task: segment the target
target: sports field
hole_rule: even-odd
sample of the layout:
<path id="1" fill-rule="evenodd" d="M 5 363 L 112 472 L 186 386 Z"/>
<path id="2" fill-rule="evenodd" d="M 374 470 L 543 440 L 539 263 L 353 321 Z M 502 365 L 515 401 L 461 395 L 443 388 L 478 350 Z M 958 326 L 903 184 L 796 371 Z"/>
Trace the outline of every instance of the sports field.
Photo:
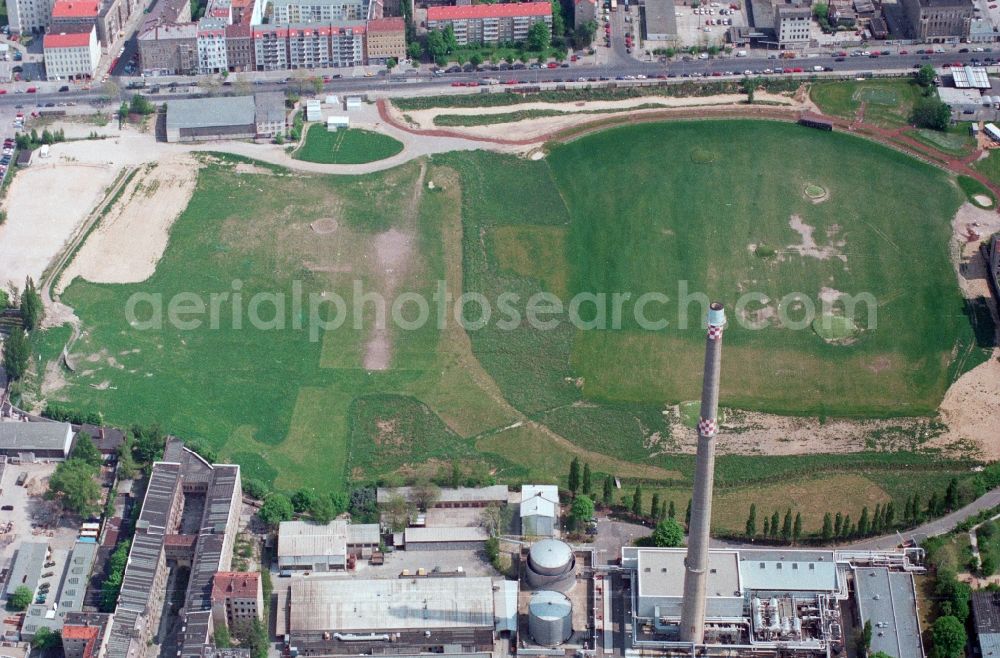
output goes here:
<path id="1" fill-rule="evenodd" d="M 724 358 L 723 405 L 797 414 L 880 416 L 930 414 L 959 370 L 981 362 L 947 255 L 949 221 L 964 195 L 942 172 L 860 139 L 771 122 L 729 121 L 641 125 L 602 132 L 553 149 L 541 162 L 482 152 L 444 154 L 373 175 L 345 177 L 248 173 L 221 156 L 202 168 L 194 198 L 172 229 L 170 243 L 152 278 L 140 284 L 100 285 L 76 280 L 62 297 L 81 317 L 86 334 L 72 349 L 76 373 L 65 372 L 47 389 L 67 406 L 101 410 L 111 423 L 158 422 L 169 432 L 209 442 L 256 477 L 282 488 L 342 489 L 349 481 L 400 478 L 459 460 L 467 471 L 512 480 L 561 478 L 575 455 L 596 470 L 680 495 L 690 484 L 694 458 L 677 454 L 675 422 L 663 406 L 697 398 L 703 349 L 699 302 L 690 303 L 691 327 L 677 327 L 679 286 L 727 302 L 731 311 Z M 493 300 L 512 292 L 523 301 L 542 291 L 566 301 L 576 293 L 663 292 L 669 299 L 648 305 L 648 316 L 672 321 L 666 329 L 645 329 L 626 302 L 620 328 L 501 326 L 499 311 L 481 329 L 465 331 L 452 320 L 411 330 L 377 327 L 373 307 L 362 307 L 360 323 L 311 336 L 294 322 L 308 320 L 310 307 L 287 303 L 285 328 L 236 327 L 230 319 L 232 300 L 223 302 L 219 325 L 138 331 L 123 312 L 132 294 L 241 293 L 245 311 L 255 293 L 351 295 L 356 282 L 391 299 L 407 291 L 430 297 L 437 282 Z M 901 502 L 910 485 L 889 474 L 913 468 L 944 478 L 969 466 L 919 454 L 861 453 L 804 457 L 719 457 L 719 487 L 742 501 L 773 496 L 765 482 L 796 482 L 848 472 L 873 484 L 842 491 L 847 507 L 883 495 Z M 876 301 L 877 325 L 871 327 L 863 304 L 850 320 L 794 329 L 778 326 L 774 301 L 796 291 L 813 302 L 869 292 Z M 753 291 L 770 301 L 735 309 L 739 295 Z M 848 309 L 834 301 L 830 313 L 844 319 Z M 594 320 L 591 303 L 580 306 L 583 319 Z M 275 314 L 266 301 L 257 308 L 265 319 Z M 740 325 L 753 319 L 767 326 L 756 331 Z"/>
<path id="2" fill-rule="evenodd" d="M 390 157 L 402 151 L 404 145 L 392 137 L 371 131 L 356 129 L 348 129 L 329 132 L 325 125 L 315 124 L 308 129 L 304 144 L 294 154 L 294 158 L 306 161 L 329 164 L 358 164 L 372 162 Z"/>
<path id="3" fill-rule="evenodd" d="M 913 105 L 920 96 L 920 87 L 908 80 L 876 80 L 858 81 L 816 83 L 810 87 L 810 97 L 825 114 L 851 119 L 855 118 L 857 112 L 863 104 L 865 108 L 864 117 L 866 122 L 885 127 L 897 127 L 906 125 Z"/>

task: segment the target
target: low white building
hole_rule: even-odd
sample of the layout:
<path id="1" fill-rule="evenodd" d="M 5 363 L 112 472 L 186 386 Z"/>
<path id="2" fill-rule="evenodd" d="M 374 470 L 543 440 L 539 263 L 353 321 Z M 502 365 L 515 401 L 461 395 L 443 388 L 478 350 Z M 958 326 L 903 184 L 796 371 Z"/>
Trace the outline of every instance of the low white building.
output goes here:
<path id="1" fill-rule="evenodd" d="M 533 536 L 551 536 L 555 534 L 559 509 L 559 500 L 558 487 L 554 485 L 523 485 L 520 507 L 520 514 L 522 535 Z"/>
<path id="2" fill-rule="evenodd" d="M 101 53 L 96 32 L 96 26 L 92 24 L 88 26 L 60 27 L 60 31 L 46 34 L 43 41 L 44 60 L 48 79 L 61 79 L 92 78 L 97 69 Z"/>
<path id="3" fill-rule="evenodd" d="M 349 129 L 349 117 L 345 116 L 331 116 L 327 118 L 327 128 L 329 132 L 335 132 L 340 129 Z"/>
<path id="4" fill-rule="evenodd" d="M 348 569 L 348 555 L 358 558 L 367 558 L 379 547 L 380 536 L 378 524 L 351 524 L 344 520 L 338 519 L 324 525 L 295 521 L 282 522 L 279 527 L 278 548 L 278 566 L 283 571 L 301 570 L 321 572 Z"/>

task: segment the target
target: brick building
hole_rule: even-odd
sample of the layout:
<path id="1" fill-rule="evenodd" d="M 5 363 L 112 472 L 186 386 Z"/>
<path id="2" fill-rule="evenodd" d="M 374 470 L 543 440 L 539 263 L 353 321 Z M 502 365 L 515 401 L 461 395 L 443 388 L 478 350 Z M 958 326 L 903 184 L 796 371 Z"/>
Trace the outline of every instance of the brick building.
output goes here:
<path id="1" fill-rule="evenodd" d="M 213 622 L 216 627 L 225 626 L 231 630 L 236 627 L 249 625 L 255 619 L 262 619 L 263 605 L 262 584 L 258 573 L 222 572 L 214 574 L 211 601 Z"/>
<path id="2" fill-rule="evenodd" d="M 147 73 L 176 74 L 186 74 L 197 70 L 198 64 L 197 33 L 197 24 L 189 23 L 159 25 L 150 27 L 137 36 L 143 71 Z"/>
<path id="3" fill-rule="evenodd" d="M 367 22 L 366 56 L 369 63 L 376 64 L 384 64 L 390 57 L 400 61 L 406 58 L 406 37 L 405 22 L 402 17 L 375 19 Z"/>

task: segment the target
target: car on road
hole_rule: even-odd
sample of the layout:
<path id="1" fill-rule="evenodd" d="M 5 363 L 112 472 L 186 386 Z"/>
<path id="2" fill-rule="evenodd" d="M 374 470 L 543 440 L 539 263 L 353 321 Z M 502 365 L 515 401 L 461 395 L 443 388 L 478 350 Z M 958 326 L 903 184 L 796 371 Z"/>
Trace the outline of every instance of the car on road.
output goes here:
<path id="1" fill-rule="evenodd" d="M 845 61 L 845 57 L 837 57 L 833 59 L 836 62 L 841 62 Z"/>
<path id="2" fill-rule="evenodd" d="M 69 87 L 68 85 L 64 85 L 60 87 L 59 86 L 58 92 L 67 92 L 69 91 Z"/>
<path id="3" fill-rule="evenodd" d="M 37 92 L 37 88 L 35 87 L 29 87 L 24 91 L 27 93 L 35 93 Z"/>

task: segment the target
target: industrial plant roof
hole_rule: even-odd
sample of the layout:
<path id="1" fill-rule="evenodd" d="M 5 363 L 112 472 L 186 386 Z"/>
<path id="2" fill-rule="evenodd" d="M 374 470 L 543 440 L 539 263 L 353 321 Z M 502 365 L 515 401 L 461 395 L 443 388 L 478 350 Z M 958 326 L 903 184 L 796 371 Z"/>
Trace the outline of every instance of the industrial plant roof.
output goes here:
<path id="1" fill-rule="evenodd" d="M 646 0 L 645 7 L 645 27 L 647 34 L 658 35 L 677 35 L 677 26 L 675 6 L 673 0 Z"/>
<path id="2" fill-rule="evenodd" d="M 34 450 L 48 450 L 69 449 L 69 441 L 66 436 L 72 437 L 72 429 L 68 423 L 54 422 L 0 422 L 0 450 L 20 450 L 28 453 Z"/>
<path id="3" fill-rule="evenodd" d="M 427 21 L 447 20 L 480 19 L 528 16 L 551 16 L 551 4 L 547 2 L 529 2 L 526 3 L 486 4 L 458 6 L 443 6 L 429 7 L 427 11 Z"/>
<path id="4" fill-rule="evenodd" d="M 905 572 L 892 572 L 883 567 L 857 568 L 855 575 L 858 604 L 862 622 L 871 621 L 873 630 L 870 652 L 874 653 L 880 651 L 893 656 L 924 656 L 920 633 L 912 575 Z"/>
<path id="5" fill-rule="evenodd" d="M 336 630 L 342 632 L 442 629 L 447 628 L 494 627 L 494 596 L 492 579 L 485 577 L 448 578 L 419 578 L 356 580 L 339 577 L 313 577 L 293 579 L 290 586 L 290 603 L 289 624 L 291 632 Z"/>
<path id="6" fill-rule="evenodd" d="M 313 556 L 329 556 L 346 554 L 346 545 L 375 544 L 379 542 L 379 524 L 353 524 L 341 519 L 336 519 L 328 524 L 323 525 L 299 521 L 288 521 L 280 523 L 279 530 L 278 557 Z"/>
<path id="7" fill-rule="evenodd" d="M 486 541 L 488 535 L 482 527 L 446 527 L 430 528 L 412 527 L 406 529 L 404 535 L 404 543 L 450 542 L 467 542 Z"/>
<path id="8" fill-rule="evenodd" d="M 179 464 L 161 462 L 154 464 L 143 502 L 139 518 L 136 525 L 137 529 L 144 531 L 162 535 L 166 532 L 169 514 L 174 502 L 174 498 L 180 476 L 180 468 Z"/>
<path id="9" fill-rule="evenodd" d="M 990 89 L 991 85 L 985 67 L 978 67 L 967 66 L 963 67 L 953 67 L 951 71 L 955 87 L 961 89 L 965 88 Z"/>
<path id="10" fill-rule="evenodd" d="M 506 485 L 496 485 L 477 488 L 465 487 L 440 489 L 436 503 L 476 503 L 505 502 L 508 497 L 508 489 Z M 377 491 L 377 503 L 386 504 L 397 495 L 409 500 L 414 499 L 415 487 L 407 487 L 385 488 L 379 487 Z"/>
<path id="11" fill-rule="evenodd" d="M 8 582 L 6 593 L 9 597 L 19 586 L 24 585 L 31 589 L 34 594 L 41 571 L 47 555 L 48 547 L 47 542 L 23 542 L 17 550 Z"/>
<path id="12" fill-rule="evenodd" d="M 746 590 L 786 592 L 798 591 L 821 592 L 830 592 L 838 590 L 837 569 L 834 553 L 830 551 L 743 550 L 738 552 L 741 583 Z"/>
<path id="13" fill-rule="evenodd" d="M 196 99 L 182 99 L 172 100 L 167 106 L 167 130 L 190 128 L 208 128 L 220 126 L 251 125 L 255 123 L 255 105 L 253 96 L 237 96 L 233 97 L 220 97 Z"/>
<path id="14" fill-rule="evenodd" d="M 520 517 L 539 515 L 554 518 L 557 514 L 559 504 L 558 487 L 554 485 L 523 485 L 520 509 Z"/>
<path id="15" fill-rule="evenodd" d="M 638 559 L 639 597 L 679 597 L 683 595 L 686 549 L 638 549 Z M 709 572 L 707 580 L 708 597 L 742 597 L 738 556 L 736 551 L 713 550 L 709 552 Z"/>

